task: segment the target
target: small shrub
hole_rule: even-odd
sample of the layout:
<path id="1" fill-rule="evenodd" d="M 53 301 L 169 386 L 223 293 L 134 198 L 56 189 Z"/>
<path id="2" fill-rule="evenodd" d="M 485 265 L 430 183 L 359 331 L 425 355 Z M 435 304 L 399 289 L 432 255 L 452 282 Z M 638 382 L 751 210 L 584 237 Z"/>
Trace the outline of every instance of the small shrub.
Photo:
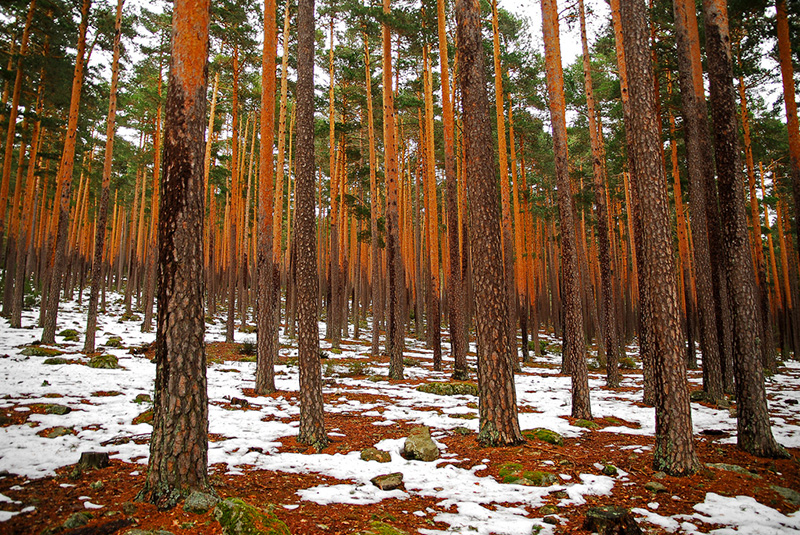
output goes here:
<path id="1" fill-rule="evenodd" d="M 240 345 L 239 350 L 239 354 L 244 355 L 250 356 L 252 355 L 256 355 L 257 349 L 257 345 L 255 341 L 247 339 Z"/>
<path id="2" fill-rule="evenodd" d="M 94 368 L 110 369 L 119 368 L 118 360 L 116 356 L 108 354 L 101 355 L 97 355 L 91 358 L 87 366 Z"/>
<path id="3" fill-rule="evenodd" d="M 634 360 L 630 357 L 626 356 L 619 359 L 619 368 L 627 370 L 634 370 L 638 368 Z"/>

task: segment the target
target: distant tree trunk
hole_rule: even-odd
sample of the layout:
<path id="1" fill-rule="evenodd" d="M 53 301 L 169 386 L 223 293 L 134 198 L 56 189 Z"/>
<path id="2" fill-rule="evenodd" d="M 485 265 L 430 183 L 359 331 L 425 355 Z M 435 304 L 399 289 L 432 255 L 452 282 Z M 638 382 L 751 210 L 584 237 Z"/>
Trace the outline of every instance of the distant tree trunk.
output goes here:
<path id="1" fill-rule="evenodd" d="M 158 311 L 156 345 L 156 371 L 153 426 L 146 484 L 136 499 L 153 503 L 163 509 L 170 508 L 194 490 L 207 491 L 210 487 L 207 474 L 208 428 L 208 404 L 204 336 L 205 328 L 203 308 L 204 283 L 203 256 L 203 171 L 206 100 L 209 12 L 209 0 L 175 0 L 173 16 L 172 55 L 166 105 L 163 181 L 163 190 L 159 210 L 159 258 Z"/>
<path id="2" fill-rule="evenodd" d="M 95 248 L 92 265 L 92 280 L 85 337 L 84 353 L 93 353 L 95 349 L 95 336 L 97 317 L 97 309 L 100 286 L 103 281 L 103 252 L 105 245 L 108 206 L 115 131 L 115 122 L 117 106 L 117 88 L 119 73 L 119 66 L 122 8 L 124 0 L 117 0 L 112 65 L 112 73 L 107 123 L 105 155 L 103 170 L 101 196 L 99 203 L 95 239 Z"/>
<path id="3" fill-rule="evenodd" d="M 775 441 L 771 430 L 758 342 L 758 316 L 755 292 L 755 277 L 749 249 L 741 172 L 730 44 L 726 3 L 722 0 L 704 0 L 703 4 L 710 86 L 711 107 L 714 130 L 715 157 L 719 187 L 720 213 L 722 223 L 723 251 L 733 318 L 734 368 L 738 409 L 737 444 L 743 450 L 760 457 L 777 458 L 788 457 L 788 453 Z"/>
<path id="4" fill-rule="evenodd" d="M 690 213 L 692 218 L 692 232 L 698 304 L 701 350 L 703 357 L 704 390 L 715 400 L 724 397 L 720 346 L 718 336 L 718 308 L 715 296 L 711 251 L 708 228 L 707 206 L 716 195 L 710 195 L 706 188 L 709 183 L 713 184 L 713 161 L 710 148 L 710 141 L 700 59 L 700 51 L 694 2 L 689 0 L 673 0 L 682 104 L 685 128 L 684 133 L 688 164 Z"/>
<path id="5" fill-rule="evenodd" d="M 241 192 L 238 173 L 240 156 L 239 141 L 239 121 L 238 88 L 240 69 L 238 57 L 239 53 L 238 45 L 234 45 L 232 61 L 232 118 L 230 180 L 230 209 L 228 221 L 229 226 L 228 241 L 227 291 L 228 305 L 226 327 L 226 343 L 234 342 L 236 293 L 238 248 L 238 222 L 239 206 L 241 202 Z"/>
<path id="6" fill-rule="evenodd" d="M 0 244 L 5 230 L 5 220 L 10 182 L 10 177 L 16 126 L 20 97 L 22 92 L 23 61 L 27 52 L 29 35 L 37 0 L 31 0 L 21 40 L 13 87 L 11 107 L 9 116 L 3 163 L 2 178 L 0 182 Z M 20 151 L 20 162 L 22 158 L 22 151 Z M 2 108 L 5 109 L 5 101 Z"/>
<path id="7" fill-rule="evenodd" d="M 642 0 L 622 0 L 621 12 L 631 108 L 630 121 L 625 127 L 631 131 L 633 144 L 630 148 L 637 175 L 636 184 L 641 211 L 643 247 L 647 252 L 645 258 L 647 267 L 650 271 L 646 286 L 639 289 L 647 294 L 652 307 L 648 333 L 652 335 L 656 404 L 656 442 L 654 454 L 654 468 L 675 475 L 687 475 L 695 472 L 699 468 L 693 445 L 691 415 L 682 346 L 682 338 L 665 178 L 661 150 L 659 117 L 655 110 L 655 97 L 645 6 Z"/>
<path id="8" fill-rule="evenodd" d="M 448 304 L 448 322 L 451 344 L 451 355 L 454 360 L 453 380 L 465 380 L 469 377 L 466 357 L 467 343 L 465 332 L 465 318 L 464 287 L 461 274 L 461 267 L 458 189 L 454 143 L 454 108 L 453 99 L 451 95 L 445 13 L 445 0 L 437 0 L 437 14 L 442 98 L 443 134 L 445 157 L 445 177 L 446 185 L 449 271 Z"/>
<path id="9" fill-rule="evenodd" d="M 602 315 L 602 328 L 606 355 L 607 383 L 609 387 L 617 387 L 620 383 L 618 345 L 616 333 L 616 323 L 614 288 L 614 272 L 611 255 L 606 200 L 603 152 L 600 141 L 595 113 L 594 94 L 591 73 L 591 65 L 587 40 L 583 0 L 579 0 L 579 13 L 583 54 L 584 84 L 586 96 L 592 157 L 593 177 L 598 243 L 598 253 L 601 275 Z"/>
<path id="10" fill-rule="evenodd" d="M 86 37 L 91 0 L 83 0 L 76 61 L 73 77 L 69 116 L 65 140 L 58 176 L 60 195 L 54 199 L 54 211 L 57 207 L 55 242 L 55 249 L 53 257 L 48 291 L 43 297 L 46 301 L 43 305 L 45 315 L 43 325 L 42 343 L 54 344 L 62 278 L 64 273 L 67 244 L 72 177 L 74 165 L 81 90 L 83 83 Z"/>
<path id="11" fill-rule="evenodd" d="M 296 97 L 297 101 L 297 142 L 295 231 L 294 238 L 297 245 L 297 279 L 298 342 L 300 375 L 300 424 L 298 441 L 320 450 L 329 443 L 325 433 L 317 317 L 317 269 L 315 223 L 314 106 L 314 0 L 300 0 L 298 6 L 297 39 L 298 44 Z"/>
<path id="12" fill-rule="evenodd" d="M 796 101 L 796 82 L 794 76 L 792 60 L 792 46 L 789 35 L 787 0 L 776 0 L 777 16 L 776 15 L 777 36 L 781 74 L 789 143 L 791 179 L 795 209 L 795 225 L 800 228 L 800 126 Z"/>
<path id="13" fill-rule="evenodd" d="M 388 277 L 388 313 L 386 335 L 388 352 L 390 357 L 389 376 L 393 379 L 402 379 L 403 373 L 404 321 L 401 311 L 403 284 L 399 234 L 397 136 L 395 122 L 394 96 L 392 86 L 391 31 L 387 22 L 382 22 L 383 65 L 383 98 L 385 170 L 387 197 L 386 222 L 386 242 Z M 390 0 L 383 0 L 383 13 L 388 14 L 390 10 Z"/>
<path id="14" fill-rule="evenodd" d="M 375 148 L 374 117 L 372 91 L 369 38 L 365 30 L 362 35 L 364 42 L 366 90 L 368 125 L 369 163 L 370 177 L 370 256 L 371 282 L 370 286 L 372 310 L 372 323 L 371 356 L 375 359 L 379 354 L 379 344 L 380 324 L 379 320 L 383 307 L 380 288 L 380 253 L 378 237 L 379 197 L 377 182 L 377 161 Z"/>
<path id="15" fill-rule="evenodd" d="M 573 206 L 569 179 L 567 137 L 565 113 L 564 87 L 559 37 L 556 0 L 542 0 L 542 12 L 548 89 L 554 146 L 561 241 L 564 296 L 565 346 L 563 356 L 572 377 L 572 417 L 586 419 L 592 419 L 589 392 L 581 298 L 581 278 L 579 268 Z"/>
<path id="16" fill-rule="evenodd" d="M 276 4 L 275 0 L 264 0 L 264 39 L 262 53 L 262 90 L 261 99 L 259 167 L 258 235 L 257 286 L 258 295 L 257 304 L 257 343 L 256 392 L 262 394 L 275 391 L 274 363 L 278 352 L 278 334 L 277 315 L 274 309 L 278 305 L 279 275 L 277 267 L 273 261 L 274 168 L 273 153 L 274 137 L 276 73 L 276 33 L 275 20 Z"/>
<path id="17" fill-rule="evenodd" d="M 334 29 L 335 19 L 332 11 L 330 23 L 329 72 L 330 83 L 329 94 L 329 166 L 330 188 L 330 298 L 328 303 L 327 326 L 326 337 L 330 339 L 332 348 L 339 348 L 341 335 L 341 326 L 339 321 L 341 305 L 339 300 L 342 275 L 340 269 L 339 214 L 341 209 L 339 191 L 339 184 L 341 178 L 338 174 L 338 164 L 335 135 L 335 106 L 334 51 Z M 345 147 L 340 143 L 339 150 L 343 152 Z"/>
<path id="18" fill-rule="evenodd" d="M 512 363 L 513 346 L 508 336 L 510 319 L 507 308 L 500 238 L 500 218 L 491 132 L 491 123 L 484 74 L 480 5 L 478 0 L 456 0 L 457 37 L 460 57 L 459 83 L 461 90 L 465 141 L 464 145 L 466 166 L 465 175 L 469 177 L 471 247 L 474 273 L 478 357 L 479 409 L 479 441 L 487 445 L 512 445 L 522 441 L 517 412 Z"/>

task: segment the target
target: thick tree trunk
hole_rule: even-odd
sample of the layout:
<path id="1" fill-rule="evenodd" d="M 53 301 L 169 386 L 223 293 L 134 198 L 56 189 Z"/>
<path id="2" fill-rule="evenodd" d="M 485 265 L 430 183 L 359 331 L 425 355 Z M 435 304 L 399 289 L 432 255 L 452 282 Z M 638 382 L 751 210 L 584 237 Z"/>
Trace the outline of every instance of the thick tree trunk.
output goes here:
<path id="1" fill-rule="evenodd" d="M 298 323 L 298 341 L 300 376 L 300 423 L 298 441 L 320 450 L 329 443 L 325 434 L 317 316 L 317 268 L 315 222 L 314 115 L 314 0 L 300 0 L 298 7 L 297 40 L 298 44 L 297 99 L 297 141 L 295 233 L 294 238 L 297 245 L 297 275 L 296 279 Z"/>
<path id="2" fill-rule="evenodd" d="M 651 272 L 646 285 L 639 289 L 648 296 L 651 308 L 649 333 L 653 335 L 649 341 L 653 348 L 653 369 L 656 388 L 656 441 L 654 455 L 654 468 L 675 475 L 686 475 L 697 471 L 698 464 L 693 445 L 691 415 L 682 346 L 682 338 L 665 178 L 662 162 L 659 117 L 655 110 L 656 101 L 652 81 L 653 77 L 645 6 L 642 0 L 623 0 L 620 6 L 631 108 L 630 121 L 625 128 L 631 130 L 633 145 L 629 147 L 637 176 L 636 183 L 641 212 L 643 245 L 646 250 L 647 269 Z"/>
<path id="3" fill-rule="evenodd" d="M 589 393 L 587 364 L 585 350 L 584 326 L 581 303 L 581 282 L 571 189 L 569 179 L 567 137 L 565 113 L 564 86 L 558 27 L 556 0 L 542 0 L 543 32 L 544 36 L 548 92 L 550 101 L 550 111 L 553 134 L 561 241 L 563 280 L 564 332 L 566 345 L 563 355 L 572 379 L 572 416 L 581 419 L 592 419 Z"/>
<path id="4" fill-rule="evenodd" d="M 787 452 L 775 441 L 771 430 L 758 342 L 758 316 L 755 292 L 755 278 L 749 248 L 741 172 L 729 32 L 726 3 L 722 0 L 704 0 L 703 4 L 710 86 L 711 108 L 715 132 L 714 139 L 718 181 L 724 257 L 733 319 L 734 363 L 738 409 L 737 443 L 741 449 L 761 457 L 788 457 Z"/>
<path id="5" fill-rule="evenodd" d="M 478 355 L 479 411 L 479 441 L 488 445 L 512 445 L 522 441 L 517 412 L 512 364 L 513 346 L 509 337 L 509 317 L 505 290 L 500 237 L 500 218 L 491 133 L 491 124 L 484 75 L 480 6 L 478 0 L 456 0 L 457 31 L 460 59 L 459 83 L 461 90 L 465 144 L 465 176 L 469 176 L 471 246 L 474 274 Z"/>
<path id="6" fill-rule="evenodd" d="M 782 82 L 789 143 L 791 178 L 793 196 L 795 207 L 795 225 L 800 227 L 800 126 L 796 101 L 796 84 L 794 76 L 792 61 L 792 47 L 789 34 L 787 0 L 776 0 L 777 15 L 776 20 L 779 55 Z"/>
<path id="7" fill-rule="evenodd" d="M 163 190 L 159 210 L 159 258 L 158 311 L 156 345 L 156 371 L 153 426 L 150 445 L 150 458 L 145 486 L 137 498 L 165 508 L 173 507 L 179 500 L 195 490 L 207 491 L 210 487 L 207 474 L 208 428 L 208 404 L 204 337 L 205 327 L 203 309 L 204 280 L 203 259 L 203 171 L 206 100 L 209 12 L 209 0 L 176 0 L 173 14 L 172 55 L 166 105 L 163 181 Z"/>

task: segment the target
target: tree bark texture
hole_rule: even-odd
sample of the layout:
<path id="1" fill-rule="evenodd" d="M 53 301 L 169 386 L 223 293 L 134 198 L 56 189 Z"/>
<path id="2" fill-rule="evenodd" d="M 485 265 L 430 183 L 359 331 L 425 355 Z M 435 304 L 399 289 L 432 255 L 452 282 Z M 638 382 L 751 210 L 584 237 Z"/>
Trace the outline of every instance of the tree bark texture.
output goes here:
<path id="1" fill-rule="evenodd" d="M 723 250 L 733 322 L 733 344 L 734 370 L 738 408 L 737 443 L 740 448 L 754 455 L 775 458 L 788 456 L 787 452 L 775 441 L 770 426 L 763 372 L 758 345 L 758 316 L 755 287 L 755 278 L 749 245 L 738 141 L 738 130 L 727 11 L 725 0 L 703 0 L 712 118 L 714 125 L 714 142 L 718 181 Z"/>
<path id="2" fill-rule="evenodd" d="M 300 0 L 298 7 L 297 37 L 298 45 L 296 148 L 296 180 L 295 229 L 294 239 L 297 249 L 296 280 L 300 382 L 300 424 L 298 441 L 318 449 L 324 448 L 328 442 L 324 426 L 322 386 L 319 352 L 319 333 L 317 319 L 317 294 L 318 288 L 316 246 L 314 143 L 314 81 L 314 0 Z"/>
<path id="3" fill-rule="evenodd" d="M 648 295 L 650 304 L 650 327 L 655 385 L 656 425 L 656 441 L 654 455 L 654 468 L 675 475 L 687 475 L 696 471 L 698 464 L 694 451 L 692 428 L 679 309 L 664 167 L 662 161 L 659 117 L 655 109 L 656 104 L 645 6 L 642 0 L 623 0 L 620 4 L 631 110 L 630 121 L 625 127 L 631 131 L 632 145 L 629 149 L 634 161 L 642 227 L 643 246 L 647 251 L 647 268 L 650 272 L 646 285 L 639 290 Z"/>
<path id="4" fill-rule="evenodd" d="M 456 0 L 457 33 L 460 58 L 459 84 L 461 88 L 464 132 L 465 172 L 469 186 L 471 247 L 475 296 L 478 355 L 478 380 L 480 392 L 479 415 L 479 441 L 489 445 L 511 445 L 522 441 L 518 421 L 512 364 L 513 346 L 508 336 L 510 319 L 507 307 L 500 238 L 499 192 L 495 179 L 495 165 L 491 137 L 491 124 L 484 75 L 480 9 L 478 0 Z"/>
<path id="5" fill-rule="evenodd" d="M 564 329 L 566 346 L 563 355 L 572 379 L 572 417 L 583 419 L 592 419 L 588 381 L 588 372 L 585 351 L 585 338 L 581 299 L 581 285 L 574 213 L 569 177 L 563 70 L 562 72 L 556 0 L 542 0 L 542 25 L 544 37 L 547 81 L 553 137 L 561 243 L 563 279 Z"/>
<path id="6" fill-rule="evenodd" d="M 161 508 L 170 508 L 192 491 L 210 489 L 207 472 L 208 430 L 208 404 L 204 336 L 205 329 L 203 304 L 204 290 L 203 239 L 204 138 L 206 105 L 209 11 L 209 0 L 176 0 L 173 14 L 171 67 L 167 93 L 162 184 L 158 232 L 159 244 L 155 390 L 153 428 L 146 485 L 137 498 L 155 503 Z"/>

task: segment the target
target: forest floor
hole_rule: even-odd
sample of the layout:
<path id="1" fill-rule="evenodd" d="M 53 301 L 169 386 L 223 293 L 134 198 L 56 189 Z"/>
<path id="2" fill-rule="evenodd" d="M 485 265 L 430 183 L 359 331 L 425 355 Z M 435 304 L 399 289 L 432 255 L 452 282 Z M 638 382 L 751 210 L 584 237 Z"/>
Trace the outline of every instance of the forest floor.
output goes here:
<path id="1" fill-rule="evenodd" d="M 593 424 L 570 418 L 570 378 L 559 373 L 560 351 L 558 342 L 543 334 L 546 352 L 515 376 L 521 429 L 547 428 L 564 438 L 561 446 L 532 437 L 515 447 L 484 448 L 477 441 L 477 398 L 469 394 L 446 396 L 416 390 L 422 384 L 449 381 L 450 365 L 446 335 L 443 345 L 445 372 L 432 371 L 432 354 L 421 341 L 406 339 L 406 380 L 387 380 L 387 358 L 370 359 L 368 328 L 356 339 L 351 327 L 338 352 L 322 339 L 325 418 L 330 444 L 321 453 L 297 443 L 298 377 L 296 344 L 282 334 L 275 395 L 254 395 L 254 334 L 237 331 L 235 344 L 224 343 L 224 324 L 219 317 L 207 324 L 209 399 L 209 471 L 215 491 L 222 498 L 235 497 L 273 512 L 295 534 L 351 534 L 381 526 L 426 535 L 453 533 L 502 534 L 589 533 L 582 528 L 589 507 L 608 505 L 628 507 L 644 533 L 800 534 L 800 464 L 800 363 L 787 361 L 766 381 L 774 433 L 795 459 L 779 460 L 758 459 L 737 449 L 735 408 L 692 401 L 695 447 L 702 469 L 691 477 L 672 477 L 653 471 L 654 409 L 641 403 L 641 370 L 626 369 L 622 388 L 606 388 L 603 370 L 590 371 Z M 58 336 L 57 355 L 33 349 L 42 332 L 33 326 L 39 310 L 25 312 L 22 329 L 12 329 L 0 318 L 0 533 L 39 534 L 46 530 L 68 534 L 125 533 L 132 528 L 201 535 L 222 533 L 213 513 L 193 514 L 178 507 L 165 512 L 133 500 L 145 482 L 150 425 L 146 423 L 156 366 L 151 362 L 154 333 L 140 333 L 141 318 L 125 316 L 117 295 L 112 295 L 106 315 L 99 317 L 98 350 L 118 358 L 118 369 L 89 368 L 92 355 L 82 355 L 85 303 L 67 302 L 60 308 L 59 327 L 78 331 L 78 337 Z M 427 425 L 441 453 L 434 462 L 407 460 L 399 454 L 413 426 Z M 112 460 L 107 468 L 78 472 L 74 465 L 84 451 L 108 451 Z M 370 482 L 374 476 L 402 472 L 403 487 L 384 492 Z M 388 463 L 361 460 L 360 452 L 370 446 L 389 452 Z M 530 472 L 546 473 L 544 486 L 523 485 Z M 701 372 L 689 371 L 690 390 L 701 390 Z M 83 512 L 88 524 L 63 526 Z M 640 368 L 635 345 L 627 353 Z M 470 358 L 474 383 L 474 352 Z"/>

